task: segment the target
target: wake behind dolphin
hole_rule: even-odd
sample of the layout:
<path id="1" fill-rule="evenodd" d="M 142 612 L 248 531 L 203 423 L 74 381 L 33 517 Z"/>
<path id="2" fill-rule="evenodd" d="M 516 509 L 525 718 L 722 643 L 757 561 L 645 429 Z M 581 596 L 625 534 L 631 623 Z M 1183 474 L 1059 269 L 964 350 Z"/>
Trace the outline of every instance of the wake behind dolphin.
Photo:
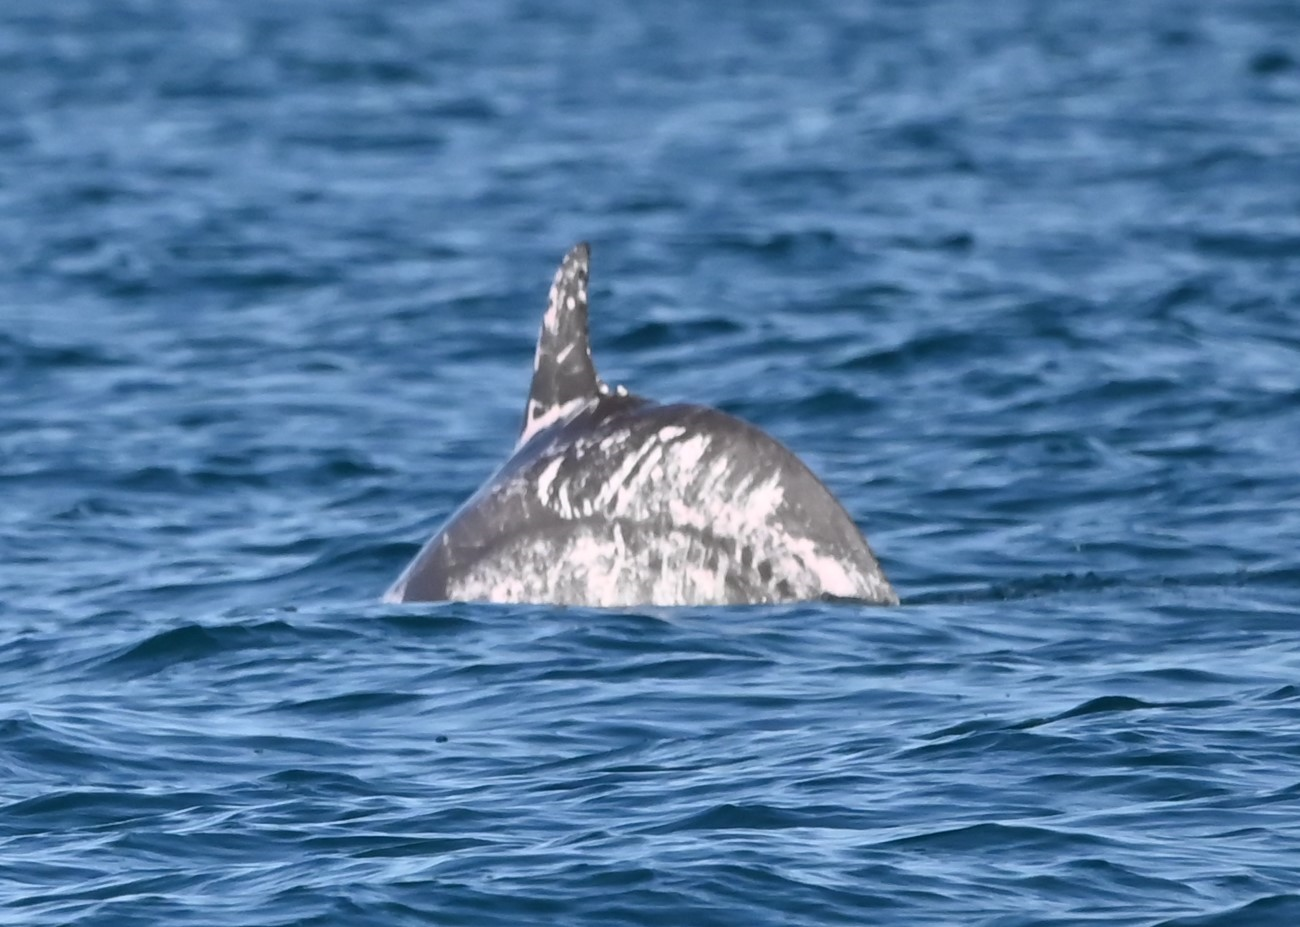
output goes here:
<path id="1" fill-rule="evenodd" d="M 584 242 L 571 249 L 555 275 L 536 350 L 533 379 L 515 452 L 428 542 L 384 596 L 388 602 L 451 600 L 608 606 L 757 604 L 841 597 L 882 605 L 899 601 L 861 532 L 831 493 L 805 465 L 780 443 L 750 424 L 711 408 L 686 404 L 663 405 L 606 386 L 596 375 L 588 339 L 589 248 Z"/>

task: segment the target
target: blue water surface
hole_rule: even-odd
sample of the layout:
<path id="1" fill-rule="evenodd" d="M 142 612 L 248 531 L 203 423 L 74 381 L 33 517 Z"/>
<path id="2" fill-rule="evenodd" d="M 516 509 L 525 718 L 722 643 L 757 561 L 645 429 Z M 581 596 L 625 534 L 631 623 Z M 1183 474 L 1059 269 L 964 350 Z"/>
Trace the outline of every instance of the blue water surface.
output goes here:
<path id="1" fill-rule="evenodd" d="M 0 19 L 0 923 L 28 925 L 1032 925 L 1286 925 L 1300 923 L 1300 12 L 1292 0 L 679 2 L 255 0 L 4 0 Z M 550 274 L 567 246 L 593 242 L 592 332 L 601 373 L 655 399 L 706 402 L 756 422 L 797 451 L 829 484 L 869 536 L 905 605 L 615 611 L 474 605 L 380 606 L 376 599 L 422 542 L 511 450 Z"/>

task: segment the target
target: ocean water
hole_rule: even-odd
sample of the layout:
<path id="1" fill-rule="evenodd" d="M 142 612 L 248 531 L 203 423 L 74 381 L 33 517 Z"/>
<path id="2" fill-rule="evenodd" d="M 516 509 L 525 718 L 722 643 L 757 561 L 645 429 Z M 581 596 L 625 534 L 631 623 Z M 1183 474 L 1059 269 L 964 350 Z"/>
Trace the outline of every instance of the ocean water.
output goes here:
<path id="1" fill-rule="evenodd" d="M 678 2 L 253 0 L 4 0 L 0 24 L 0 923 L 20 925 L 1151 925 L 1212 927 L 1300 924 L 1300 5 L 1279 2 Z M 455 604 L 391 607 L 376 600 L 417 548 L 510 450 L 524 405 L 534 339 L 554 263 L 579 238 L 594 244 L 592 325 L 603 375 L 653 398 L 707 402 L 756 422 L 797 451 L 829 483 L 870 538 L 904 605 L 615 611 Z"/>

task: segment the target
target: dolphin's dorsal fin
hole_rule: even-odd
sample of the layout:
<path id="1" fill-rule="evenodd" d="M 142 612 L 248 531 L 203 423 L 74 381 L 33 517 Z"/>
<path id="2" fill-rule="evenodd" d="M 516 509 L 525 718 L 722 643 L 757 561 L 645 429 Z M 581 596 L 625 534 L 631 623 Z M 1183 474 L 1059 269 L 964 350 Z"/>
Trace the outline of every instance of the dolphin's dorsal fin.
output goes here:
<path id="1" fill-rule="evenodd" d="M 533 377 L 518 443 L 521 447 L 535 434 L 607 391 L 596 374 L 590 350 L 588 327 L 588 290 L 590 247 L 584 242 L 576 245 L 566 255 L 554 277 L 536 348 Z"/>

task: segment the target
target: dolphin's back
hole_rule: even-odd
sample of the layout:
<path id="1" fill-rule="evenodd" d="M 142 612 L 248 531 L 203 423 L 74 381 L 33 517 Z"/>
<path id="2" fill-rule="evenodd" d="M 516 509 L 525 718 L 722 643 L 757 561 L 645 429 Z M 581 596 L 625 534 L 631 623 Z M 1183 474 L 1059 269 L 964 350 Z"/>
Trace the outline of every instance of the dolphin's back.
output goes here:
<path id="1" fill-rule="evenodd" d="M 738 604 L 802 600 L 828 595 L 889 604 L 898 601 L 861 532 L 823 484 L 791 452 L 761 430 L 717 410 L 693 405 L 658 405 L 631 396 L 604 395 L 569 420 L 537 433 L 433 538 L 388 594 L 397 601 L 440 599 L 540 602 L 601 606 Z"/>
<path id="2" fill-rule="evenodd" d="M 610 606 L 739 604 L 813 599 L 828 595 L 890 605 L 899 601 L 860 531 L 827 489 L 789 450 L 760 430 L 720 411 L 695 405 L 660 405 L 607 387 L 596 374 L 588 334 L 589 247 L 580 243 L 565 256 L 554 276 L 535 351 L 532 380 L 515 453 L 430 540 L 385 595 L 386 601 L 477 600 Z"/>

